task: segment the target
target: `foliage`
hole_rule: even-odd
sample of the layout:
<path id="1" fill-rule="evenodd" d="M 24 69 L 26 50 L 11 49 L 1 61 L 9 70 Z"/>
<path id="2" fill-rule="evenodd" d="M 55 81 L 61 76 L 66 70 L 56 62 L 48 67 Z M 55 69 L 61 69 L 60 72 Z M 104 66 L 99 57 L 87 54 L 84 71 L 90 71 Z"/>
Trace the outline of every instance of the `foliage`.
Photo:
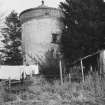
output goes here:
<path id="1" fill-rule="evenodd" d="M 62 33 L 61 44 L 61 50 L 64 54 L 64 57 L 71 62 L 75 60 L 80 58 L 89 54 L 105 48 L 105 29 L 104 30 L 105 24 L 105 4 L 103 0 L 65 0 L 65 2 L 61 2 L 60 4 L 60 8 L 61 8 L 64 14 L 64 18 L 62 20 L 64 24 L 64 29 Z"/>
<path id="2" fill-rule="evenodd" d="M 54 58 L 53 51 L 48 51 L 45 55 L 45 63 L 44 61 L 41 65 L 40 63 L 40 68 L 41 74 L 42 74 L 46 77 L 44 78 L 51 79 L 55 79 L 59 78 L 59 62 L 57 58 L 55 56 Z"/>
<path id="3" fill-rule="evenodd" d="M 5 22 L 6 27 L 2 28 L 2 33 L 3 37 L 4 37 L 2 41 L 4 45 L 4 49 L 2 49 L 2 52 L 5 54 L 4 59 L 4 64 L 9 65 L 21 65 L 23 60 L 22 59 L 22 55 L 21 40 L 21 29 L 20 31 L 21 26 L 20 21 L 18 15 L 15 11 L 13 11 L 6 17 Z"/>

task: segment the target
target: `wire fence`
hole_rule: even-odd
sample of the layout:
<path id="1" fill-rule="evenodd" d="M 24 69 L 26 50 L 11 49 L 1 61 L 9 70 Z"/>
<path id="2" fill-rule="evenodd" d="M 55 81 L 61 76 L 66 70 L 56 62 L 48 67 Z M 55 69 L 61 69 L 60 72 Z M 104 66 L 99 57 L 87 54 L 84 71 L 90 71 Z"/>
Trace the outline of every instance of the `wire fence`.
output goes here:
<path id="1" fill-rule="evenodd" d="M 94 88 L 98 91 L 99 91 L 98 88 L 104 88 L 105 86 L 105 82 L 104 84 L 105 78 L 105 72 L 103 72 L 103 67 L 105 63 L 104 62 L 100 63 L 100 59 L 99 55 L 104 52 L 102 51 L 100 51 L 96 53 L 89 56 L 83 58 L 77 61 L 71 65 L 70 65 L 69 69 L 68 67 L 65 73 L 62 69 L 62 75 L 63 83 L 68 82 L 66 81 L 71 82 L 76 82 L 80 83 L 82 80 L 84 84 L 88 82 L 88 84 L 92 82 L 94 85 L 95 83 Z M 12 91 L 16 91 L 18 94 L 18 91 L 24 91 L 26 88 L 28 84 L 30 87 L 29 83 L 32 86 L 35 86 L 35 84 L 32 84 L 30 83 L 32 82 L 30 82 L 33 77 L 32 78 L 28 77 L 30 78 L 23 81 L 24 82 L 20 81 L 13 81 L 9 80 L 1 81 L 2 86 L 4 86 L 7 90 Z M 60 71 L 59 74 L 55 74 L 43 75 L 44 78 L 52 78 L 52 80 L 56 80 L 56 79 L 60 80 L 61 74 L 60 76 Z M 95 60 L 98 62 L 93 62 Z M 15 88 L 11 88 L 13 87 L 15 86 Z M 36 76 L 35 74 L 34 78 Z M 82 60 L 82 65 L 81 63 Z M 39 76 L 40 78 L 40 75 Z"/>

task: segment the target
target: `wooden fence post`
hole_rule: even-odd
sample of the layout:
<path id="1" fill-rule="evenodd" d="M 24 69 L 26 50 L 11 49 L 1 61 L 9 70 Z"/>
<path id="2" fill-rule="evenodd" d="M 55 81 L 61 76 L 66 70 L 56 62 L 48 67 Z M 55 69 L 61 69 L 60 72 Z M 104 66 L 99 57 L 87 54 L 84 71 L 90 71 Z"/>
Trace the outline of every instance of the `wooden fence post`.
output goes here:
<path id="1" fill-rule="evenodd" d="M 69 81 L 71 84 L 71 74 L 69 72 Z"/>
<path id="2" fill-rule="evenodd" d="M 84 82 L 84 74 L 83 65 L 82 58 L 81 60 L 81 64 L 82 76 L 83 84 Z"/>
<path id="3" fill-rule="evenodd" d="M 59 61 L 60 73 L 60 75 L 61 85 L 63 85 L 63 76 L 62 71 L 62 67 L 61 58 Z"/>

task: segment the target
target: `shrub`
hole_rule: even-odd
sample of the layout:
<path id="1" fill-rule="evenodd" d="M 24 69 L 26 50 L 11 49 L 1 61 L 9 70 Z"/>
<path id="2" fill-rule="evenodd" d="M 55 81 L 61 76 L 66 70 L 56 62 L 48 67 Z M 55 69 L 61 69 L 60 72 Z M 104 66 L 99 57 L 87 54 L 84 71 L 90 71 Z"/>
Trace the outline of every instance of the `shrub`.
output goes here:
<path id="1" fill-rule="evenodd" d="M 41 65 L 40 63 L 40 73 L 48 80 L 54 79 L 58 79 L 59 77 L 59 61 L 57 57 L 54 57 L 54 54 L 52 50 L 50 51 L 48 51 L 45 55 L 45 63 L 44 61 Z"/>

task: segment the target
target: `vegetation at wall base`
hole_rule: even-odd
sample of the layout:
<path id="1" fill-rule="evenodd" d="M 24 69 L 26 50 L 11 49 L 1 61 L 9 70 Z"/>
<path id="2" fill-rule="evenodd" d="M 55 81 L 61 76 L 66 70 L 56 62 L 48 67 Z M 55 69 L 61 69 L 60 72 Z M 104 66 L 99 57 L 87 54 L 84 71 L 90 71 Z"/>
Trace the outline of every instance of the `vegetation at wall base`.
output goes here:
<path id="1" fill-rule="evenodd" d="M 54 53 L 52 49 L 51 51 L 49 50 L 50 51 L 46 52 L 45 56 L 45 60 L 42 64 L 38 64 L 40 65 L 40 73 L 48 80 L 50 80 L 51 78 L 51 80 L 55 79 L 60 78 L 59 69 L 59 59 L 55 57 L 54 58 Z"/>

